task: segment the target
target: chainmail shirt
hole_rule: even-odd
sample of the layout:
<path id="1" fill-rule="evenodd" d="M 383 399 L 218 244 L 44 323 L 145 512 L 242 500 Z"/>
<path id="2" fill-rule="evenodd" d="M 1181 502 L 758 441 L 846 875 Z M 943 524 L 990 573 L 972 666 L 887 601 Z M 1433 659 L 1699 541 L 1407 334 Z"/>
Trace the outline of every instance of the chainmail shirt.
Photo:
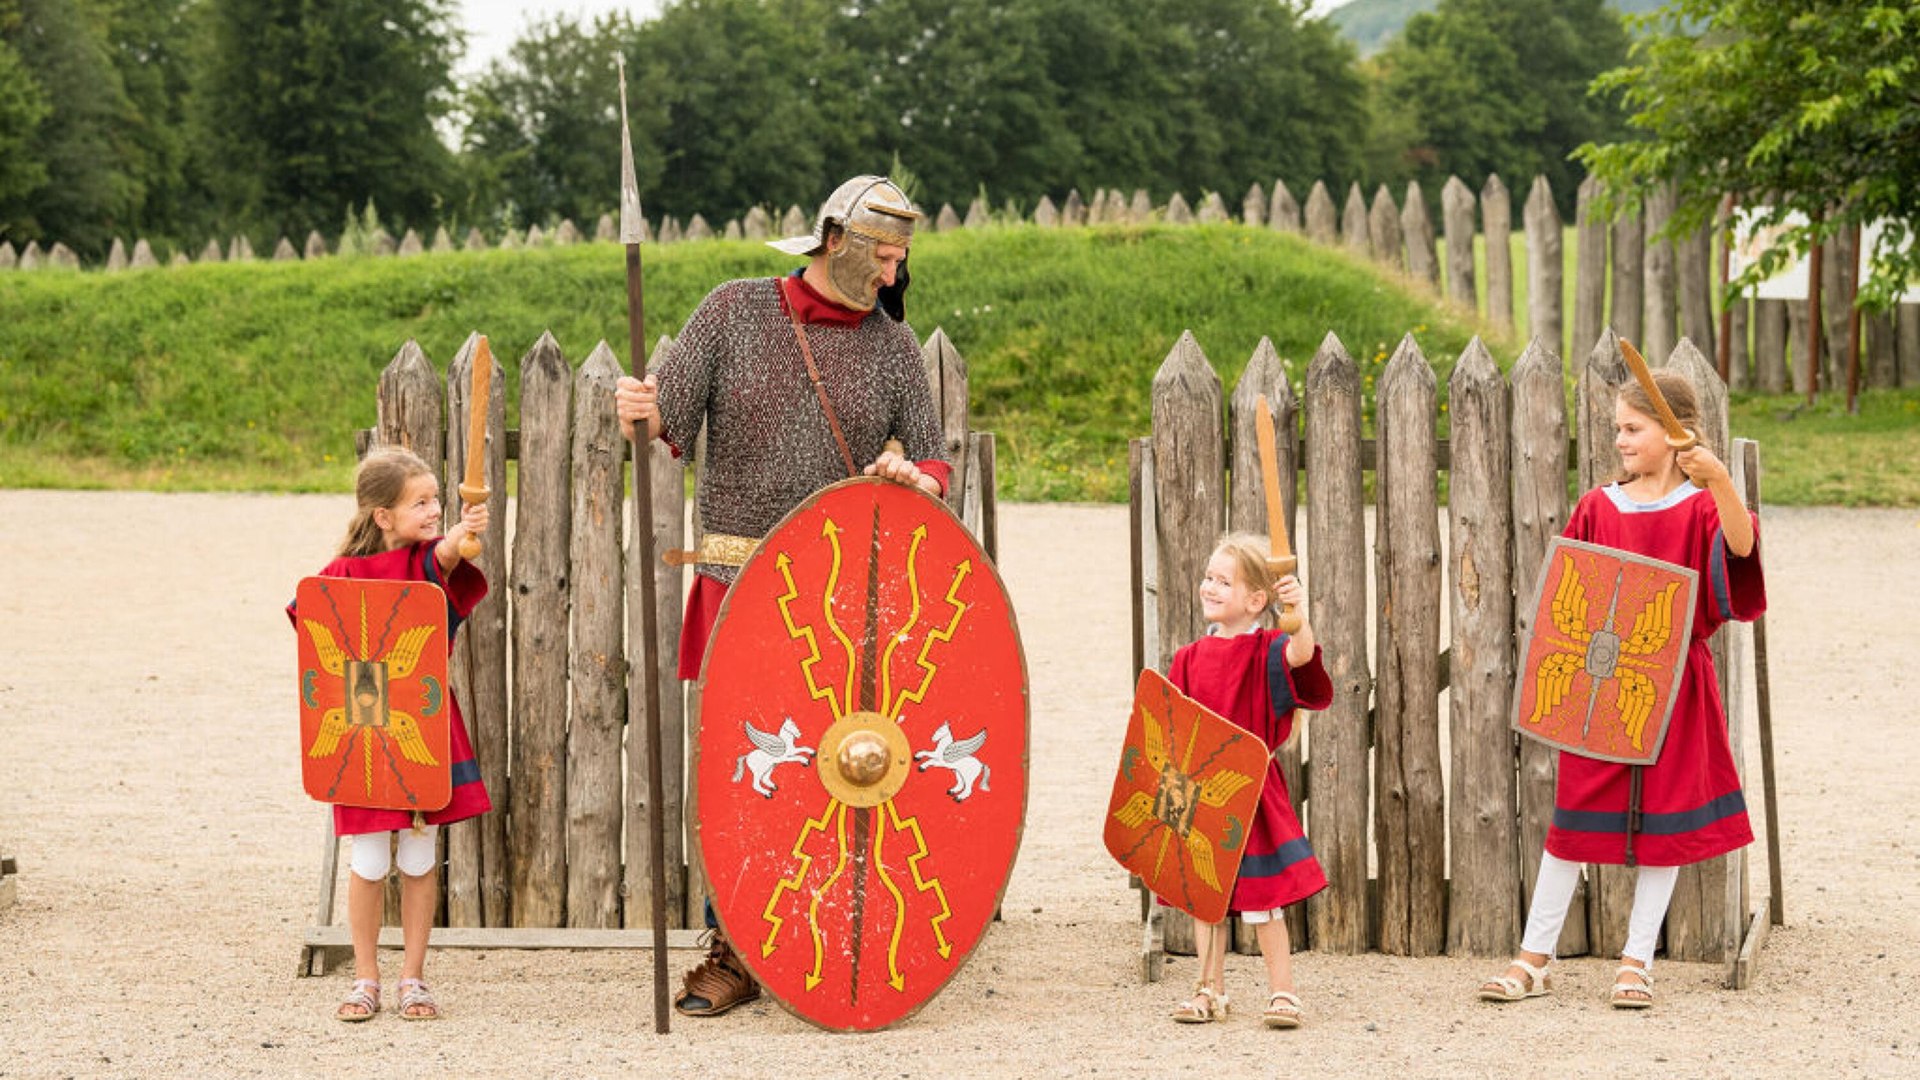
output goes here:
<path id="1" fill-rule="evenodd" d="M 781 303 L 778 278 L 732 280 L 714 289 L 693 312 L 672 348 L 656 366 L 663 436 L 682 449 L 687 462 L 704 426 L 706 441 L 697 495 L 701 526 L 706 532 L 761 538 L 788 513 L 824 486 L 848 477 L 845 463 L 813 387 L 790 320 Z M 876 311 L 854 326 L 807 323 L 807 340 L 857 467 L 862 469 L 880 455 L 889 436 L 900 440 L 910 461 L 948 460 L 916 337 L 910 327 Z M 700 563 L 699 572 L 731 585 L 738 567 Z"/>

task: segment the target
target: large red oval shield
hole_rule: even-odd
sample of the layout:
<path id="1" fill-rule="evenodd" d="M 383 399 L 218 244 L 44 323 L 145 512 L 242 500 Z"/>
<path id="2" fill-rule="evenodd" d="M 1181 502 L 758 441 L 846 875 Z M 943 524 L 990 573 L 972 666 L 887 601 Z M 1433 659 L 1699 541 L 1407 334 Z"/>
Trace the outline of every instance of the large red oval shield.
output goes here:
<path id="1" fill-rule="evenodd" d="M 443 809 L 451 799 L 451 707 L 447 679 L 447 600 L 440 588 L 427 582 L 322 577 L 302 578 L 296 591 L 295 616 L 299 629 L 300 735 L 303 786 L 315 800 L 352 806 L 422 812 Z"/>
<path id="2" fill-rule="evenodd" d="M 828 1030 L 874 1030 L 905 1018 L 931 999 L 958 970 L 992 921 L 1019 845 L 1026 801 L 1028 701 L 1024 660 L 1012 609 L 997 573 L 975 541 L 941 502 L 896 482 L 857 478 L 825 488 L 797 508 L 761 543 L 726 596 L 705 657 L 694 747 L 694 835 L 722 929 L 766 988 L 797 1015 Z"/>

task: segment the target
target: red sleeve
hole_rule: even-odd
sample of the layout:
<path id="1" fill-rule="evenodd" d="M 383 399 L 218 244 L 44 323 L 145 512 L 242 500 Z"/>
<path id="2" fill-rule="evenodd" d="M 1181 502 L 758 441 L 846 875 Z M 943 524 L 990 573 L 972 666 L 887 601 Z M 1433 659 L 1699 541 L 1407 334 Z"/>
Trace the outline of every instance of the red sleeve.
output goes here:
<path id="1" fill-rule="evenodd" d="M 949 489 L 951 474 L 951 464 L 943 460 L 931 459 L 914 462 L 916 466 L 924 473 L 933 477 L 938 482 L 941 496 L 945 496 Z"/>
<path id="2" fill-rule="evenodd" d="M 1321 648 L 1317 644 L 1308 662 L 1297 667 L 1289 666 L 1287 675 L 1299 708 L 1315 711 L 1326 710 L 1333 702 L 1333 688 L 1330 677 L 1324 666 Z"/>
<path id="3" fill-rule="evenodd" d="M 1749 514 L 1753 521 L 1753 545 L 1747 556 L 1734 556 L 1727 547 L 1724 535 L 1716 523 L 1709 551 L 1706 596 L 1713 606 L 1712 617 L 1717 621 L 1750 621 L 1764 614 L 1766 607 L 1765 588 L 1760 556 L 1760 534 L 1757 516 Z"/>
<path id="4" fill-rule="evenodd" d="M 454 616 L 464 620 L 488 593 L 488 584 L 483 572 L 467 559 L 459 559 L 451 573 L 443 575 L 433 551 L 442 538 L 436 538 L 419 544 L 416 557 L 423 571 L 421 578 L 442 588 L 447 597 L 450 610 Z"/>

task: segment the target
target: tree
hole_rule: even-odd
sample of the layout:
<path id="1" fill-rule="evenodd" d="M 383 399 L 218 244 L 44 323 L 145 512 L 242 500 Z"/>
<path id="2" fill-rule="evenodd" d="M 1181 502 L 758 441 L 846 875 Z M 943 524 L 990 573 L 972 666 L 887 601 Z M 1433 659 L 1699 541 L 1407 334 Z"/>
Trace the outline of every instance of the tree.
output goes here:
<path id="1" fill-rule="evenodd" d="M 1623 21 L 1600 0 L 1442 0 L 1435 11 L 1410 17 L 1403 32 L 1375 58 L 1381 78 L 1378 113 L 1394 117 L 1394 125 L 1382 128 L 1410 141 L 1373 156 L 1397 167 L 1390 180 L 1418 179 L 1426 192 L 1438 193 L 1449 175 L 1459 175 L 1475 184 L 1490 171 L 1503 174 L 1514 192 L 1525 193 L 1528 179 L 1539 173 L 1547 178 L 1568 214 L 1583 173 L 1567 158 L 1582 143 L 1613 138 L 1625 131 L 1621 112 L 1611 97 L 1590 95 L 1589 85 L 1597 74 L 1626 60 L 1629 40 Z"/>
<path id="2" fill-rule="evenodd" d="M 583 225 L 618 204 L 620 181 L 616 54 L 634 38 L 634 27 L 623 13 L 601 18 L 588 32 L 575 20 L 564 16 L 535 25 L 511 47 L 507 60 L 495 63 L 477 80 L 465 98 L 470 117 L 462 137 L 468 217 L 478 217 L 510 205 L 515 227 L 569 217 Z M 666 116 L 658 67 L 632 66 L 628 70 L 630 117 L 638 179 L 643 199 L 657 190 L 663 167 L 656 144 Z"/>
<path id="3" fill-rule="evenodd" d="M 211 51 L 203 63 L 204 78 L 196 88 L 197 124 L 221 212 L 230 223 L 291 235 L 341 219 L 348 208 L 374 200 L 395 223 L 424 224 L 437 220 L 440 201 L 453 180 L 451 152 L 441 143 L 434 125 L 452 107 L 452 66 L 459 54 L 462 38 L 453 25 L 451 0 L 210 0 Z"/>
<path id="4" fill-rule="evenodd" d="M 23 24 L 20 0 L 0 0 L 0 237 L 25 233 L 15 216 L 24 217 L 26 197 L 46 183 L 46 164 L 31 152 L 41 126 L 52 110 L 43 88 L 22 60 L 15 44 Z"/>
<path id="5" fill-rule="evenodd" d="M 1872 254 L 1875 274 L 1861 290 L 1862 304 L 1883 310 L 1920 272 L 1920 246 L 1911 241 L 1920 216 L 1920 73 L 1920 8 L 1868 0 L 1674 0 L 1654 21 L 1661 32 L 1637 45 L 1633 63 L 1609 71 L 1594 84 L 1600 91 L 1622 91 L 1640 141 L 1593 142 L 1578 151 L 1591 170 L 1627 197 L 1672 181 L 1677 205 L 1667 231 L 1677 236 L 1711 222 L 1726 194 L 1769 208 L 1760 225 L 1785 225 L 1788 213 L 1799 212 L 1809 223 L 1784 229 L 1751 276 L 1766 276 L 1840 229 L 1880 220 L 1890 223 Z"/>
<path id="6" fill-rule="evenodd" d="M 127 225 L 140 195 L 129 137 L 132 110 L 106 44 L 100 14 L 93 4 L 64 0 L 18 0 L 16 38 L 20 62 L 42 92 L 48 110 L 26 138 L 22 152 L 26 171 L 44 179 L 0 204 L 0 216 L 22 235 L 63 242 L 85 255 L 104 253 L 114 233 Z M 12 170 L 0 165 L 0 176 Z"/>
<path id="7" fill-rule="evenodd" d="M 102 7 L 109 58 L 125 90 L 126 171 L 137 186 L 126 227 L 130 234 L 170 236 L 181 239 L 204 232 L 211 220 L 212 205 L 202 177 L 195 173 L 190 155 L 187 100 L 191 90 L 195 36 L 202 29 L 200 0 L 93 0 Z"/>

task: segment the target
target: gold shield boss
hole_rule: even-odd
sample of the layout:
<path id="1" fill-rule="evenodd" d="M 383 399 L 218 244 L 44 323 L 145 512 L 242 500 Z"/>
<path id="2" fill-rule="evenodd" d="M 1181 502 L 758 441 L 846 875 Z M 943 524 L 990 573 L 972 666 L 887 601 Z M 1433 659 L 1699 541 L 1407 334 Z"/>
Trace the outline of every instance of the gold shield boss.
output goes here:
<path id="1" fill-rule="evenodd" d="M 828 299 L 854 310 L 866 311 L 874 308 L 881 283 L 881 267 L 875 251 L 882 244 L 909 248 L 914 224 L 920 215 L 897 185 L 883 176 L 865 175 L 848 180 L 837 188 L 820 207 L 811 233 L 769 242 L 769 246 L 793 255 L 815 256 L 825 250 L 832 226 L 841 229 L 842 243 L 827 255 Z"/>

